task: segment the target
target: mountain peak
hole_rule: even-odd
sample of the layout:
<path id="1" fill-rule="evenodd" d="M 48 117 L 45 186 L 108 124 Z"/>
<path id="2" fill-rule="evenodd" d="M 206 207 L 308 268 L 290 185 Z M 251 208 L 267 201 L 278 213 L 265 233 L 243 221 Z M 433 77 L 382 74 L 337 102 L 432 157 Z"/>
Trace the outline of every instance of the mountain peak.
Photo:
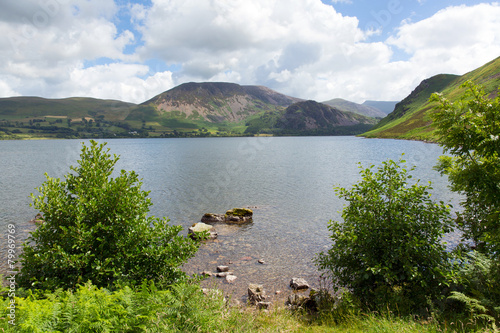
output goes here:
<path id="1" fill-rule="evenodd" d="M 218 122 L 226 120 L 232 122 L 240 121 L 253 114 L 263 111 L 275 110 L 278 107 L 286 107 L 300 100 L 277 92 L 266 87 L 258 86 L 242 86 L 234 83 L 220 82 L 191 82 L 182 84 L 156 96 L 142 104 L 155 107 L 158 113 L 179 112 L 187 117 L 197 117 L 204 120 L 212 122 Z"/>

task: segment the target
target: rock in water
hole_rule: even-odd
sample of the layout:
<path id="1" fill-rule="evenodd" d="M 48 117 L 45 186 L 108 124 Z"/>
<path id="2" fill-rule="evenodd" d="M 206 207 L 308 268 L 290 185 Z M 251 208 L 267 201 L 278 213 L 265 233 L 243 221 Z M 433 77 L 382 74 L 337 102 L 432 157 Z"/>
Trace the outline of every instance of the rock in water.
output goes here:
<path id="1" fill-rule="evenodd" d="M 249 209 L 245 208 L 234 208 L 232 209 L 227 211 L 225 215 L 225 219 L 226 223 L 239 223 L 252 222 L 253 220 L 253 211 Z"/>
<path id="2" fill-rule="evenodd" d="M 213 230 L 213 226 L 201 222 L 197 223 L 196 223 L 188 229 L 188 235 L 193 239 L 197 237 L 196 233 L 202 233 L 206 231 L 208 231 L 210 235 L 209 239 L 213 239 L 217 238 L 217 233 Z"/>
<path id="3" fill-rule="evenodd" d="M 309 289 L 309 286 L 306 280 L 302 278 L 292 278 L 292 280 L 290 282 L 290 287 L 295 290 Z"/>
<path id="4" fill-rule="evenodd" d="M 225 220 L 225 216 L 224 214 L 220 214 L 206 213 L 206 215 L 205 213 L 201 219 L 201 222 L 208 223 L 224 222 Z"/>
<path id="5" fill-rule="evenodd" d="M 229 283 L 233 283 L 237 278 L 236 276 L 232 275 L 227 275 L 226 277 L 226 281 Z"/>
<path id="6" fill-rule="evenodd" d="M 228 272 L 229 270 L 229 266 L 218 266 L 217 269 L 218 272 Z"/>

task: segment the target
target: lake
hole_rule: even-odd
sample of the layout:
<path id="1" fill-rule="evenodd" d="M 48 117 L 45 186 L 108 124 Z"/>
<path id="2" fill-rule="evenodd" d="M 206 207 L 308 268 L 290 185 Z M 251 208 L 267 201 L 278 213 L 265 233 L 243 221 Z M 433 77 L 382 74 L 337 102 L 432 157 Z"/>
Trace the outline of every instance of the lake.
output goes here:
<path id="1" fill-rule="evenodd" d="M 222 213 L 234 207 L 251 207 L 254 212 L 254 223 L 242 226 L 216 226 L 220 238 L 204 243 L 198 253 L 184 268 L 188 273 L 199 273 L 206 270 L 215 271 L 217 265 L 228 264 L 237 277 L 235 284 L 230 285 L 220 279 L 212 278 L 205 281 L 203 285 L 220 287 L 235 298 L 242 298 L 249 283 L 262 283 L 269 295 L 278 290 L 286 292 L 288 283 L 292 277 L 303 277 L 315 287 L 318 283 L 318 273 L 311 261 L 315 254 L 328 248 L 330 243 L 327 224 L 330 219 L 339 220 L 343 202 L 335 197 L 334 186 L 349 187 L 360 179 L 358 162 L 365 167 L 390 159 L 398 160 L 403 152 L 409 166 L 415 165 L 414 177 L 433 184 L 433 198 L 458 205 L 458 196 L 447 189 L 447 180 L 432 169 L 443 150 L 438 145 L 412 141 L 347 137 L 244 137 L 238 138 L 121 139 L 106 140 L 111 153 L 121 155 L 116 169 L 135 170 L 143 180 L 143 189 L 149 191 L 153 203 L 151 214 L 159 217 L 168 216 L 172 224 L 181 225 L 186 229 L 201 218 L 204 213 Z M 53 177 L 63 177 L 69 170 L 69 166 L 77 164 L 82 140 L 35 140 L 31 141 L 0 141 L 0 226 L 5 236 L 8 224 L 16 224 L 17 250 L 21 248 L 21 241 L 34 226 L 27 222 L 37 214 L 29 205 L 29 195 L 45 181 L 44 172 Z M 7 247 L 5 242 L 0 250 L 1 270 L 5 272 Z M 258 264 L 257 259 L 265 259 L 265 265 Z"/>

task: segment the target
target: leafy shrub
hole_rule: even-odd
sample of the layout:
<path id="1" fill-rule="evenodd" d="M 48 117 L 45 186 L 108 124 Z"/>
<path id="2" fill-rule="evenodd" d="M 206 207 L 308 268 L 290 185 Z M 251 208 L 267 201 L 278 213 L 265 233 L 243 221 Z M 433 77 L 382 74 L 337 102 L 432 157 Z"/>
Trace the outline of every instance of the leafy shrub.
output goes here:
<path id="1" fill-rule="evenodd" d="M 464 238 L 471 241 L 474 248 L 482 252 L 497 253 L 500 249 L 500 226 L 499 222 L 500 208 L 500 98 L 489 99 L 481 88 L 471 81 L 467 81 L 461 87 L 467 89 L 459 101 L 453 103 L 439 94 L 433 94 L 431 100 L 439 102 L 436 113 L 432 117 L 439 136 L 438 141 L 451 156 L 441 156 L 437 168 L 440 172 L 448 176 L 452 190 L 464 195 L 465 199 L 461 204 L 464 208 L 458 219 L 458 223 L 464 234 Z"/>
<path id="2" fill-rule="evenodd" d="M 170 226 L 167 219 L 148 217 L 149 208 L 152 204 L 148 196 L 149 192 L 143 191 L 138 176 L 134 171 L 128 172 L 122 170 L 117 178 L 111 178 L 118 156 L 111 157 L 104 148 L 105 144 L 99 144 L 92 140 L 90 146 L 83 146 L 78 167 L 70 167 L 73 172 L 66 175 L 64 181 L 46 175 L 47 181 L 38 189 L 40 196 L 32 195 L 33 205 L 42 214 L 44 222 L 33 232 L 24 246 L 21 258 L 22 267 L 16 281 L 23 287 L 54 290 L 58 288 L 73 288 L 78 284 L 91 280 L 94 286 L 111 288 L 119 281 L 132 284 L 140 284 L 142 280 L 150 280 L 163 286 L 179 281 L 187 276 L 178 268 L 197 252 L 197 243 L 177 234 L 183 229 L 179 226 Z"/>
<path id="3" fill-rule="evenodd" d="M 403 166 L 403 159 L 397 163 L 389 159 L 381 165 L 376 172 L 372 171 L 373 167 L 361 170 L 362 180 L 351 189 L 335 188 L 338 196 L 345 199 L 348 204 L 342 211 L 343 222 L 330 221 L 329 226 L 333 243 L 330 250 L 318 254 L 315 261 L 319 268 L 326 271 L 341 286 L 349 288 L 360 301 L 372 307 L 382 306 L 389 303 L 407 306 L 409 311 L 413 306 L 425 306 L 428 299 L 436 300 L 447 280 L 448 262 L 448 255 L 441 241 L 442 235 L 450 230 L 451 224 L 448 206 L 441 202 L 436 204 L 431 200 L 429 192 L 431 186 L 420 185 L 418 181 L 412 185 L 407 182 L 411 177 Z"/>

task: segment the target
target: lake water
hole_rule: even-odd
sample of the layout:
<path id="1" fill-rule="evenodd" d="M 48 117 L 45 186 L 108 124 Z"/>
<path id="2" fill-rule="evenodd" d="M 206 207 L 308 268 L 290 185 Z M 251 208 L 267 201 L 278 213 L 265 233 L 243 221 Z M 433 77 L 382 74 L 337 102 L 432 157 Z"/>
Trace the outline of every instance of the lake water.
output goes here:
<path id="1" fill-rule="evenodd" d="M 203 284 L 220 287 L 235 298 L 242 298 L 249 283 L 263 283 L 269 295 L 278 290 L 286 292 L 288 283 L 292 277 L 305 277 L 313 286 L 317 284 L 319 275 L 311 260 L 316 253 L 328 249 L 330 242 L 328 237 L 327 224 L 330 219 L 338 219 L 344 202 L 336 198 L 333 186 L 348 187 L 359 180 L 358 161 L 365 167 L 390 159 L 398 160 L 403 152 L 408 165 L 415 165 L 414 177 L 433 182 L 433 198 L 458 205 L 458 197 L 447 189 L 447 180 L 431 169 L 442 151 L 439 146 L 422 142 L 348 137 L 254 137 L 246 138 L 126 139 L 108 140 L 108 149 L 121 157 L 116 169 L 135 170 L 143 180 L 143 189 L 149 191 L 153 204 L 151 214 L 161 217 L 168 216 L 173 224 L 182 225 L 185 229 L 199 220 L 205 212 L 222 213 L 234 207 L 253 207 L 254 223 L 243 226 L 216 226 L 220 238 L 204 243 L 198 253 L 184 268 L 188 273 L 198 273 L 205 270 L 215 271 L 217 265 L 228 264 L 238 278 L 232 286 L 216 278 L 207 279 Z M 17 250 L 21 248 L 21 241 L 34 226 L 27 222 L 37 214 L 29 205 L 29 195 L 45 181 L 44 172 L 53 177 L 63 177 L 69 170 L 69 165 L 76 165 L 81 150 L 81 140 L 52 140 L 48 141 L 0 141 L 0 228 L 6 238 L 8 224 L 16 224 Z M 5 272 L 7 244 L 6 240 L 0 250 L 0 269 Z M 265 259 L 266 265 L 258 264 L 257 259 Z"/>

